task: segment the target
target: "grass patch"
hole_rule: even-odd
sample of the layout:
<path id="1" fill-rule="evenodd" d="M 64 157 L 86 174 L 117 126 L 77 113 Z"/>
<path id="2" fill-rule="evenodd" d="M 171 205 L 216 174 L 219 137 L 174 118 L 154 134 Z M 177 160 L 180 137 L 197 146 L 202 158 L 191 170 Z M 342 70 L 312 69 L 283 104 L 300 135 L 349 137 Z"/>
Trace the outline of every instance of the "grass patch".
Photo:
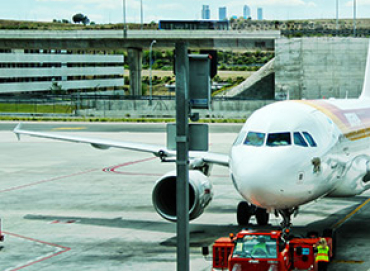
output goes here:
<path id="1" fill-rule="evenodd" d="M 5 103 L 7 104 L 1 103 L 0 104 L 0 112 L 5 113 L 47 113 L 64 114 L 71 113 L 76 109 L 75 106 L 67 105 L 62 105 L 58 104 L 52 105 L 28 104 L 16 104 L 18 103 L 11 104 Z"/>

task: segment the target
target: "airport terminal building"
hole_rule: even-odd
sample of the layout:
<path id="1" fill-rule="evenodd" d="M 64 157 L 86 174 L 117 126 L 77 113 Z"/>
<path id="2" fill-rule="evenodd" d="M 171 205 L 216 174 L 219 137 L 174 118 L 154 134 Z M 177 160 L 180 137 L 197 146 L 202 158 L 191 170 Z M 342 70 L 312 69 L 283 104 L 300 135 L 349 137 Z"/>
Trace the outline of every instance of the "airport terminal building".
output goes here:
<path id="1" fill-rule="evenodd" d="M 58 50 L 10 50 L 0 50 L 0 94 L 40 92 L 49 92 L 54 88 L 58 88 L 69 92 L 80 91 L 87 92 L 97 90 L 122 90 L 124 83 L 123 75 L 124 71 L 123 65 L 124 59 L 124 55 L 116 55 L 108 54 L 104 51 Z"/>

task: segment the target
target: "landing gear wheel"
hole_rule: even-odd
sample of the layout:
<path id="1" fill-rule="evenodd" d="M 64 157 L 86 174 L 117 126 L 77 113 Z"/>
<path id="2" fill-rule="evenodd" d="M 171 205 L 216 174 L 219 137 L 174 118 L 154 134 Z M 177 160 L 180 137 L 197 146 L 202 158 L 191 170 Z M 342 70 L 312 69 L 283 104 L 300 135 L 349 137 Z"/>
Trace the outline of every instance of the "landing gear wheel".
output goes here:
<path id="1" fill-rule="evenodd" d="M 243 201 L 239 203 L 237 209 L 237 219 L 238 225 L 248 225 L 249 223 L 250 218 L 252 214 L 251 209 L 251 207 L 247 202 Z"/>
<path id="2" fill-rule="evenodd" d="M 256 216 L 257 224 L 261 226 L 264 226 L 268 224 L 269 220 L 269 214 L 266 209 L 258 208 L 257 208 L 256 212 Z"/>

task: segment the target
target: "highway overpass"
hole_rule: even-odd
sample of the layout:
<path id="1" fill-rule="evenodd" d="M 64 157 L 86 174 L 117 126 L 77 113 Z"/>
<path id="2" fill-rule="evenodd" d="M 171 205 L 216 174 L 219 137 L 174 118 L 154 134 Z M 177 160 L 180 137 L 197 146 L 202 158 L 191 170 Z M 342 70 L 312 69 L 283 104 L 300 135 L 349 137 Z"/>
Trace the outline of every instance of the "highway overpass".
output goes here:
<path id="1" fill-rule="evenodd" d="M 122 30 L 79 30 L 53 31 L 31 30 L 0 30 L 0 48 L 5 49 L 14 49 L 18 48 L 23 49 L 102 49 L 143 48 L 148 48 L 153 40 L 157 40 L 156 47 L 167 48 L 174 48 L 175 43 L 181 41 L 188 41 L 190 48 L 215 49 L 238 49 L 242 50 L 254 48 L 274 49 L 274 43 L 275 39 L 280 38 L 280 31 L 256 31 L 252 32 L 244 31 L 226 31 L 176 30 L 128 30 L 126 39 Z"/>

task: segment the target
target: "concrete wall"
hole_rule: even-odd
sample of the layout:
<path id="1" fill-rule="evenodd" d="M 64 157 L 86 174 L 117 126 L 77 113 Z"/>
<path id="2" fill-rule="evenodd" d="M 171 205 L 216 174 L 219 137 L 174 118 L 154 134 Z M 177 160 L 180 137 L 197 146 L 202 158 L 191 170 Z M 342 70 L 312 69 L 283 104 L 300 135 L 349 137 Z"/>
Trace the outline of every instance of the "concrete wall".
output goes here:
<path id="1" fill-rule="evenodd" d="M 347 97 L 354 98 L 359 96 L 362 89 L 363 80 L 366 62 L 367 51 L 369 40 L 364 38 L 309 38 L 289 39 L 284 38 L 276 40 L 275 61 L 275 97 L 283 96 L 285 93 L 289 93 L 290 99 L 299 99 L 303 98 L 307 99 L 330 98 L 330 97 L 341 98 Z"/>
<path id="2" fill-rule="evenodd" d="M 270 100 L 274 99 L 275 83 L 274 63 L 274 59 L 272 59 L 256 72 L 254 73 L 243 82 L 237 86 L 228 91 L 226 95 L 230 97 L 244 97 L 250 99 Z"/>
<path id="3" fill-rule="evenodd" d="M 118 118 L 123 118 L 128 116 L 133 117 L 144 117 L 148 116 L 159 117 L 175 117 L 176 113 L 175 100 L 153 100 L 153 105 L 149 107 L 149 101 L 145 100 L 125 100 L 121 101 L 97 100 L 91 100 L 89 101 L 84 101 L 81 105 L 82 107 L 88 107 L 93 109 L 78 110 L 76 115 L 85 116 L 107 117 Z M 199 112 L 201 117 L 222 118 L 229 118 L 246 119 L 256 110 L 275 101 L 269 100 L 243 101 L 234 101 L 218 100 L 212 102 L 211 110 L 194 110 L 194 112 Z"/>

